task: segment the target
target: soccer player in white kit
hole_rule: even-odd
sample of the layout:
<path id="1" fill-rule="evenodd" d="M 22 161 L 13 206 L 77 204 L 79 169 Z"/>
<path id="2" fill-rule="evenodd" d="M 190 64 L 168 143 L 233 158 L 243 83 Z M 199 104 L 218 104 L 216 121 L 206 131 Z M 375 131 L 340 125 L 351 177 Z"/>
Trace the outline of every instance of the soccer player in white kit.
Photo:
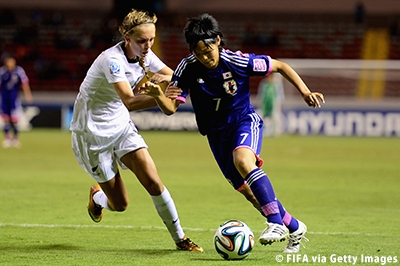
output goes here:
<path id="1" fill-rule="evenodd" d="M 82 168 L 99 183 L 91 187 L 88 208 L 88 213 L 94 222 L 101 222 L 104 208 L 113 211 L 123 212 L 128 206 L 128 195 L 119 170 L 118 164 L 124 169 L 130 169 L 150 195 L 158 213 L 168 230 L 178 249 L 196 252 L 203 252 L 202 248 L 187 238 L 181 226 L 174 202 L 169 192 L 160 179 L 157 172 L 156 167 L 147 149 L 147 145 L 131 120 L 129 111 L 158 106 L 163 109 L 163 102 L 167 99 L 160 87 L 156 83 L 170 81 L 173 71 L 160 60 L 151 50 L 156 33 L 155 24 L 158 18 L 145 12 L 133 9 L 122 21 L 119 31 L 123 37 L 123 41 L 104 51 L 97 57 L 89 69 L 75 101 L 73 117 L 70 128 L 72 132 L 72 148 L 77 160 Z M 147 84 L 159 88 L 157 94 L 149 96 L 141 95 L 134 95 L 133 90 L 145 75 L 148 79 L 147 70 L 155 74 Z"/>

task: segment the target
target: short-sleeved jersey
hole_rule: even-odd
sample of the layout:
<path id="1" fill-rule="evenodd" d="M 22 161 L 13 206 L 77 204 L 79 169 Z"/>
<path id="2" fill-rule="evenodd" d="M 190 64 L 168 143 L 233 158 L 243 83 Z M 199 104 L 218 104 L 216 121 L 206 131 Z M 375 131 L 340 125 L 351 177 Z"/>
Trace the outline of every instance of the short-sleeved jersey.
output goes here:
<path id="1" fill-rule="evenodd" d="M 198 127 L 201 134 L 206 135 L 209 130 L 222 130 L 234 125 L 242 117 L 255 111 L 250 102 L 250 76 L 264 76 L 269 74 L 272 70 L 270 57 L 265 55 L 244 54 L 240 52 L 232 52 L 221 48 L 219 64 L 216 69 L 210 70 L 206 69 L 192 54 L 182 60 L 175 71 L 172 79 L 176 86 L 180 87 L 183 91 L 181 96 L 176 99 L 185 102 L 189 93 L 194 110 Z"/>
<path id="2" fill-rule="evenodd" d="M 102 52 L 95 60 L 89 69 L 85 78 L 80 87 L 78 95 L 74 105 L 74 110 L 72 122 L 70 128 L 72 131 L 85 133 L 90 132 L 92 135 L 106 138 L 116 136 L 122 131 L 130 120 L 129 112 L 111 84 L 119 82 L 127 81 L 133 89 L 141 80 L 145 74 L 139 63 L 129 63 L 125 55 L 122 47 L 125 42 L 121 42 Z M 148 70 L 155 73 L 161 70 L 166 65 L 150 50 L 145 59 L 145 65 Z"/>
<path id="3" fill-rule="evenodd" d="M 2 101 L 13 102 L 17 100 L 20 88 L 22 84 L 28 84 L 29 80 L 23 68 L 17 65 L 10 73 L 4 65 L 0 69 L 0 88 Z"/>

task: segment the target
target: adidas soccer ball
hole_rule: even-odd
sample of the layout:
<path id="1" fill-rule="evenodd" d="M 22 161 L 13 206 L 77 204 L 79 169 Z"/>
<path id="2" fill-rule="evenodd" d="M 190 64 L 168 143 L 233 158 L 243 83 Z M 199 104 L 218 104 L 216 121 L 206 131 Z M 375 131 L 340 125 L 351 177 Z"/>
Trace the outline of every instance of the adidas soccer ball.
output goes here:
<path id="1" fill-rule="evenodd" d="M 219 255 L 226 260 L 240 260 L 246 258 L 251 252 L 254 246 L 254 236 L 252 231 L 244 222 L 237 220 L 229 220 L 220 225 L 216 231 L 214 235 L 214 242 L 215 248 Z"/>

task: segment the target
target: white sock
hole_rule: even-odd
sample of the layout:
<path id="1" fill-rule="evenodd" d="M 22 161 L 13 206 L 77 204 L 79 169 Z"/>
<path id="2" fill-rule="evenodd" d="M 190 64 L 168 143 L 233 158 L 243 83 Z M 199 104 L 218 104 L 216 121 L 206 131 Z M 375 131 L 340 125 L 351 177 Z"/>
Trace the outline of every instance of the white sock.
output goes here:
<path id="1" fill-rule="evenodd" d="M 158 196 L 151 196 L 152 199 L 158 213 L 161 218 L 162 219 L 175 243 L 177 243 L 183 240 L 185 235 L 183 230 L 181 226 L 177 211 L 173 200 L 169 192 L 165 186 L 164 191 Z"/>
<path id="2" fill-rule="evenodd" d="M 106 195 L 103 190 L 100 190 L 94 194 L 93 197 L 94 202 L 98 205 L 99 205 L 104 208 L 112 211 L 108 205 L 108 199 Z"/>

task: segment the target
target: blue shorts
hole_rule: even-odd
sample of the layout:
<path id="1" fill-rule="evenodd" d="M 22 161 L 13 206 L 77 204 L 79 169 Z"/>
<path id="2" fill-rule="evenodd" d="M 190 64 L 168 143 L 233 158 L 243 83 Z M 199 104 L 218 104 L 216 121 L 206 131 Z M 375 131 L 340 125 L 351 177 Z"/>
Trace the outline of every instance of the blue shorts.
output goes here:
<path id="1" fill-rule="evenodd" d="M 259 168 L 263 162 L 259 155 L 261 151 L 262 143 L 263 122 L 260 116 L 255 112 L 245 116 L 237 123 L 233 126 L 222 130 L 211 130 L 207 135 L 209 145 L 216 161 L 220 169 L 227 180 L 237 191 L 245 184 L 245 181 L 236 168 L 233 159 L 233 152 L 240 147 L 247 147 L 253 151 L 257 160 L 256 164 Z"/>
<path id="2" fill-rule="evenodd" d="M 7 120 L 16 121 L 18 120 L 18 112 L 21 105 L 18 99 L 8 99 L 2 98 L 1 105 L 1 113 L 4 118 L 7 118 Z"/>

